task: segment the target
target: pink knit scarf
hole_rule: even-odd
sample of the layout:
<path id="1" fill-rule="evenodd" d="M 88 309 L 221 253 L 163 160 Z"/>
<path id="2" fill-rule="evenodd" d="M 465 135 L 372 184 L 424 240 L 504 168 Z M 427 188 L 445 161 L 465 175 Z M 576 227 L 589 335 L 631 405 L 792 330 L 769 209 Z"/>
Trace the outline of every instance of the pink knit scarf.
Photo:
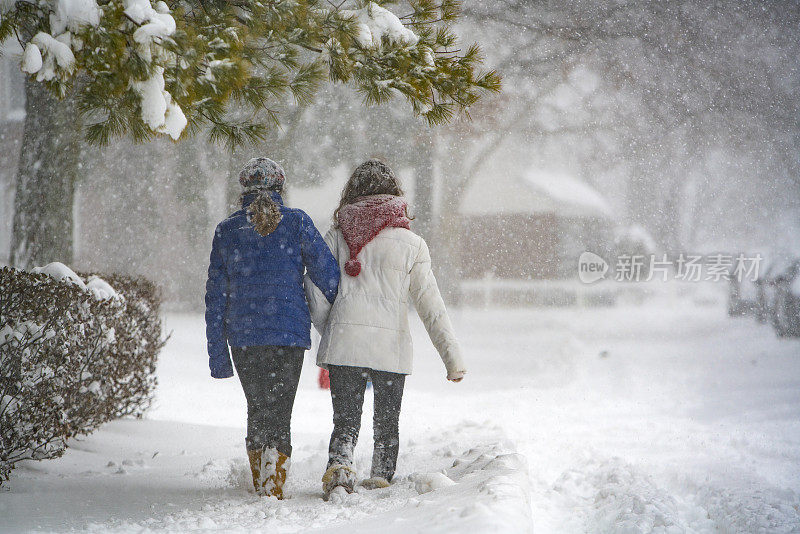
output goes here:
<path id="1" fill-rule="evenodd" d="M 364 246 L 368 243 L 385 228 L 390 227 L 410 228 L 410 221 L 406 215 L 407 202 L 402 198 L 397 196 L 383 194 L 360 197 L 354 202 L 341 208 L 336 219 L 350 251 L 350 258 L 345 265 L 345 272 L 352 277 L 358 276 L 361 270 L 361 264 L 357 257 Z"/>

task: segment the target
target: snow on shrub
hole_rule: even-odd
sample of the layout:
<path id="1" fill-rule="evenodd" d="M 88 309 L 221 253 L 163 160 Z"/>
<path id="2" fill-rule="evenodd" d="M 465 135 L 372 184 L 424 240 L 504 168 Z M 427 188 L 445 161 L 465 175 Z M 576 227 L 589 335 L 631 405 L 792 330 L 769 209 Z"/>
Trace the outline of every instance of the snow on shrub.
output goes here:
<path id="1" fill-rule="evenodd" d="M 105 422 L 126 415 L 140 416 L 150 403 L 156 383 L 154 375 L 157 355 L 163 344 L 159 312 L 160 298 L 154 284 L 146 279 L 115 275 L 101 277 L 94 275 L 79 276 L 62 264 L 52 264 L 31 273 L 7 267 L 0 268 L 0 484 L 7 479 L 15 464 L 21 460 L 55 458 L 64 453 L 67 438 L 92 432 Z"/>

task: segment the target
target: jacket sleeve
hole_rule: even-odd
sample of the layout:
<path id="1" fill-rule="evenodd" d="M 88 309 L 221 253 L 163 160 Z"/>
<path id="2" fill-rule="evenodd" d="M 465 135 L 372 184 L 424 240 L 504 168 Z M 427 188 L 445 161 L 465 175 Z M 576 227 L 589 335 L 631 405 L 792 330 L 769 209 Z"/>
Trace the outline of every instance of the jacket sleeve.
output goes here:
<path id="1" fill-rule="evenodd" d="M 312 280 L 308 272 L 307 272 L 304 278 L 304 287 L 312 321 L 320 335 L 322 335 L 332 306 L 332 304 L 318 287 Z M 338 242 L 335 231 L 332 227 L 326 234 L 324 239 L 335 260 L 338 256 Z M 336 263 L 338 268 L 338 260 Z"/>
<path id="2" fill-rule="evenodd" d="M 429 250 L 424 240 L 420 237 L 420 246 L 410 272 L 410 294 L 419 315 L 433 343 L 444 363 L 449 378 L 458 373 L 465 373 L 466 369 L 456 337 L 432 270 Z"/>
<path id="3" fill-rule="evenodd" d="M 211 376 L 215 378 L 227 378 L 233 376 L 233 369 L 228 347 L 224 321 L 226 313 L 228 296 L 228 278 L 220 248 L 221 236 L 219 226 L 215 232 L 212 244 L 205 299 L 206 307 L 206 314 L 205 312 L 207 344 Z"/>
<path id="4" fill-rule="evenodd" d="M 336 296 L 340 279 L 340 272 L 338 264 L 331 251 L 308 215 L 302 212 L 301 227 L 301 252 L 307 275 L 313 283 L 324 295 L 328 302 L 332 304 Z"/>

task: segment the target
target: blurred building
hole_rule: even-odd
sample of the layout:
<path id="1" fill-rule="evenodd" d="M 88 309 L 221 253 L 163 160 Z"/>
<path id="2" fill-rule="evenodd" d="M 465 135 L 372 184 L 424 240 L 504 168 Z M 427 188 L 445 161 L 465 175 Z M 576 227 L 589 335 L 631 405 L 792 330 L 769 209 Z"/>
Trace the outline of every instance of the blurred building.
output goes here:
<path id="1" fill-rule="evenodd" d="M 530 171 L 520 174 L 498 174 L 485 179 L 474 180 L 465 193 L 459 209 L 463 231 L 460 242 L 460 266 L 463 279 L 476 279 L 488 277 L 528 280 L 573 278 L 577 273 L 577 259 L 582 251 L 605 252 L 611 248 L 613 241 L 614 215 L 605 198 L 589 185 L 569 176 Z"/>

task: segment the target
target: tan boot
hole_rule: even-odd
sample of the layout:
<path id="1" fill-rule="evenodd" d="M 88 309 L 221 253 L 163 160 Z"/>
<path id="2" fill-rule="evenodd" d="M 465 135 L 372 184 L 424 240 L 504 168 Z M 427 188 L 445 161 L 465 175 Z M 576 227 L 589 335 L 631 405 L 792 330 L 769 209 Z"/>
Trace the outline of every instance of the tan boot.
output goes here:
<path id="1" fill-rule="evenodd" d="M 287 471 L 290 462 L 289 457 L 276 451 L 277 453 L 277 458 L 275 468 L 275 473 L 272 479 L 272 485 L 273 489 L 270 495 L 274 496 L 280 500 L 284 499 L 283 489 L 287 476 Z"/>
<path id="2" fill-rule="evenodd" d="M 247 450 L 248 457 L 255 491 L 258 493 L 261 488 L 260 469 L 261 462 L 263 450 Z"/>
<path id="3" fill-rule="evenodd" d="M 323 487 L 323 500 L 328 501 L 333 491 L 338 487 L 342 487 L 348 494 L 353 493 L 356 481 L 357 473 L 351 467 L 339 464 L 335 464 L 330 466 L 322 477 Z"/>
<path id="4" fill-rule="evenodd" d="M 359 485 L 369 490 L 386 488 L 390 486 L 390 484 L 385 478 L 381 477 L 373 477 L 363 480 Z"/>
<path id="5" fill-rule="evenodd" d="M 250 464 L 254 487 L 257 494 L 264 496 L 273 496 L 279 499 L 283 499 L 283 486 L 286 480 L 289 457 L 271 448 L 260 450 L 247 450 Z"/>

